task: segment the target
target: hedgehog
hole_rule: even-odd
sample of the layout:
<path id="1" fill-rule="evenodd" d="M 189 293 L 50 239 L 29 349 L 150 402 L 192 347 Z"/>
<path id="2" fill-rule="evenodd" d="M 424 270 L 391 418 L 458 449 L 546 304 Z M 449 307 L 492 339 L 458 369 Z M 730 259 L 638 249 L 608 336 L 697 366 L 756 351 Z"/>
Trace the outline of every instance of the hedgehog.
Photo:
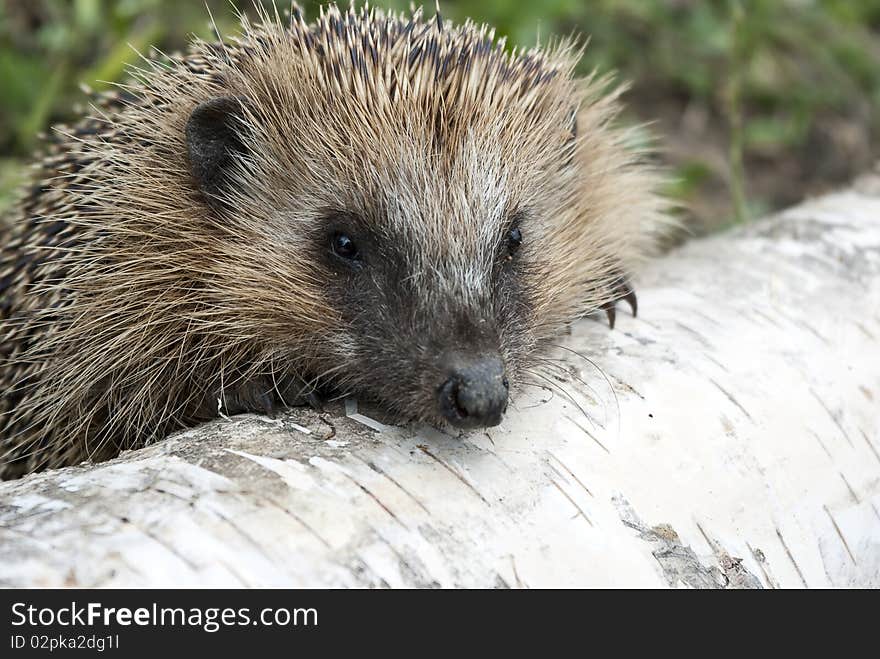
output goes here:
<path id="1" fill-rule="evenodd" d="M 654 249 L 668 215 L 659 187 L 663 180 L 632 128 L 620 127 L 621 91 L 610 76 L 575 74 L 583 48 L 572 38 L 528 49 L 510 48 L 490 27 L 468 21 L 455 26 L 441 16 L 328 6 L 310 23 L 295 4 L 288 11 L 262 10 L 254 22 L 243 16 L 237 37 L 193 42 L 185 55 L 150 54 L 114 92 L 95 97 L 90 116 L 55 132 L 0 237 L 0 472 L 7 479 L 43 469 L 110 458 L 211 418 L 247 412 L 273 414 L 292 405 L 319 405 L 331 392 L 373 400 L 395 419 L 471 429 L 499 424 L 514 390 L 550 344 L 572 321 L 604 310 L 613 329 L 615 304 L 624 299 L 637 311 L 631 275 Z"/>

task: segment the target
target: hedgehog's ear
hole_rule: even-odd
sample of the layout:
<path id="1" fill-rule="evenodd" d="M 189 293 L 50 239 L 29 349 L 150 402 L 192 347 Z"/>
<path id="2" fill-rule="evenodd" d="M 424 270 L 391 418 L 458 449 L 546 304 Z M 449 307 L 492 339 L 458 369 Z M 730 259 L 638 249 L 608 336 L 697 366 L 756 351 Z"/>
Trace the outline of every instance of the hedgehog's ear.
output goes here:
<path id="1" fill-rule="evenodd" d="M 236 153 L 246 153 L 245 141 L 242 132 L 244 127 L 242 122 L 244 99 L 239 97 L 224 96 L 211 99 L 200 104 L 193 110 L 186 124 L 185 133 L 190 170 L 198 187 L 212 203 L 216 203 L 218 195 L 222 194 L 228 179 L 228 172 Z"/>

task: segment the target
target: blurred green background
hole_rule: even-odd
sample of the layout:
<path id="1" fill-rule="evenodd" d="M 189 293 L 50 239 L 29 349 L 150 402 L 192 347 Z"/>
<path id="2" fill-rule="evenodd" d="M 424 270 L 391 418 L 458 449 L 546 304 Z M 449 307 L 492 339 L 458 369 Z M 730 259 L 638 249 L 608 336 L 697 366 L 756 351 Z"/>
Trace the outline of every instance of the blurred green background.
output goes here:
<path id="1" fill-rule="evenodd" d="M 547 0 L 541 3 L 518 0 L 443 0 L 443 16 L 457 20 L 467 17 L 491 23 L 516 44 L 533 45 L 538 35 L 575 33 L 592 37 L 581 69 L 617 70 L 621 78 L 632 82 L 623 122 L 649 122 L 675 180 L 667 191 L 683 204 L 682 214 L 695 234 L 714 230 L 838 186 L 873 164 L 880 135 L 880 0 Z M 223 33 L 235 32 L 234 5 L 250 8 L 251 0 L 127 0 L 0 0 L 0 211 L 10 203 L 38 141 L 37 134 L 57 122 L 69 120 L 86 101 L 80 82 L 99 89 L 125 77 L 125 67 L 154 44 L 166 52 L 184 48 L 190 35 L 211 36 L 206 3 Z M 381 5 L 406 9 L 410 2 L 391 1 Z M 315 16 L 317 3 L 305 2 L 308 15 Z M 434 2 L 429 0 L 426 13 L 432 14 Z"/>

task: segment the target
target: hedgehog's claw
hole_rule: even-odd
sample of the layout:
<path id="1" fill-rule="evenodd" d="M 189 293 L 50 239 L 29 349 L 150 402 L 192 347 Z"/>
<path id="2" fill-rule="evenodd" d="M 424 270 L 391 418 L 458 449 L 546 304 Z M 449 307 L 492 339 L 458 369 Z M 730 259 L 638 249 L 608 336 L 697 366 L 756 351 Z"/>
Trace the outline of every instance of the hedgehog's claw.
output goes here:
<path id="1" fill-rule="evenodd" d="M 636 317 L 638 308 L 637 298 L 634 290 L 626 278 L 621 278 L 614 290 L 616 297 L 610 301 L 603 304 L 600 308 L 606 312 L 610 328 L 614 329 L 616 317 L 616 303 L 623 300 L 629 304 L 633 316 Z"/>
<path id="2" fill-rule="evenodd" d="M 614 329 L 616 317 L 615 302 L 609 302 L 602 306 L 602 309 L 606 312 L 608 319 L 610 329 Z"/>
<path id="3" fill-rule="evenodd" d="M 633 317 L 636 317 L 638 308 L 637 299 L 635 292 L 631 287 L 628 293 L 621 299 L 627 301 L 631 309 Z"/>

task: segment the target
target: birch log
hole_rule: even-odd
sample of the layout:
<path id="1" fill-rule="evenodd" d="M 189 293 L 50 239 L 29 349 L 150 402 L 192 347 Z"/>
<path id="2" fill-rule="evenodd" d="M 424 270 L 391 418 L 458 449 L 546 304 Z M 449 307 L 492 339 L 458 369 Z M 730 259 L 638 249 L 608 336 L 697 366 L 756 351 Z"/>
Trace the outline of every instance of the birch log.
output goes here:
<path id="1" fill-rule="evenodd" d="M 575 325 L 547 364 L 516 396 L 502 427 L 458 436 L 433 429 L 384 427 L 373 412 L 355 404 L 323 415 L 296 409 L 278 421 L 251 415 L 217 420 L 111 462 L 44 473 L 0 485 L 0 584 L 10 586 L 227 586 L 556 587 L 560 586 L 735 587 L 880 586 L 880 183 L 868 178 L 849 191 L 818 199 L 763 222 L 688 244 L 649 266 L 638 281 L 640 317 L 619 311 L 616 330 L 589 318 Z"/>

